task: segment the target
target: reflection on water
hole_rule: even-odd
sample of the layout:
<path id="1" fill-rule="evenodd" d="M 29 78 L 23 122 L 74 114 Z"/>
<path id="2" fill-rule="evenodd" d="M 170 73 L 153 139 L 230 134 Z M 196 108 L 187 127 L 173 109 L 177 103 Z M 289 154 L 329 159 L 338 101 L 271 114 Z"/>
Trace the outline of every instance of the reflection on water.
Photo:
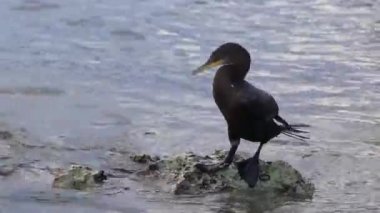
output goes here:
<path id="1" fill-rule="evenodd" d="M 337 209 L 358 212 L 379 212 L 380 188 L 379 164 L 380 126 L 380 2 L 375 0 L 314 0 L 310 1 L 290 0 L 249 1 L 245 0 L 204 1 L 198 0 L 145 1 L 99 0 L 66 1 L 46 0 L 3 0 L 0 6 L 0 22 L 3 30 L 0 39 L 0 113 L 2 121 L 13 127 L 25 128 L 28 133 L 28 147 L 3 143 L 0 157 L 11 165 L 27 165 L 28 170 L 23 166 L 1 185 L 0 204 L 5 209 L 19 212 L 56 210 L 67 211 L 78 209 L 105 212 L 97 207 L 117 212 L 195 212 L 248 212 L 265 210 L 277 212 L 330 212 Z M 225 124 L 212 99 L 211 91 L 212 73 L 198 78 L 191 76 L 190 71 L 205 60 L 211 50 L 225 41 L 238 41 L 250 50 L 253 60 L 252 69 L 247 78 L 257 86 L 271 92 L 278 101 L 283 117 L 290 121 L 311 124 L 312 139 L 306 146 L 282 136 L 266 146 L 262 157 L 269 160 L 278 159 L 286 160 L 312 179 L 318 190 L 314 199 L 309 202 L 288 202 L 266 207 L 264 200 L 258 203 L 229 195 L 215 195 L 204 198 L 183 198 L 180 202 L 174 197 L 153 193 L 139 193 L 141 185 L 116 195 L 100 195 L 89 198 L 90 202 L 69 200 L 45 203 L 46 194 L 51 195 L 49 181 L 40 177 L 46 171 L 41 168 L 62 166 L 74 162 L 108 169 L 107 154 L 109 150 L 135 150 L 162 155 L 187 151 L 208 152 L 214 148 L 228 148 Z M 255 150 L 254 144 L 243 144 L 241 150 Z M 20 198 L 20 193 L 42 199 Z M 38 189 L 29 185 L 38 182 Z M 40 195 L 37 190 L 44 190 L 45 195 Z M 144 133 L 155 132 L 153 136 Z"/>

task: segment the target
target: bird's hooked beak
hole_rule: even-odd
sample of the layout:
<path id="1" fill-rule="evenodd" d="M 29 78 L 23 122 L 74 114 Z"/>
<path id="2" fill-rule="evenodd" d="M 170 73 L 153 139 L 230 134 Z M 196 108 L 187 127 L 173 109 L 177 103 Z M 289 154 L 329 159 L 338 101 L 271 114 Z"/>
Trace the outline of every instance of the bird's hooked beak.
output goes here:
<path id="1" fill-rule="evenodd" d="M 207 70 L 224 64 L 224 60 L 220 59 L 221 60 L 213 60 L 209 59 L 207 62 L 191 72 L 193 73 L 191 74 L 195 75 L 206 72 Z"/>

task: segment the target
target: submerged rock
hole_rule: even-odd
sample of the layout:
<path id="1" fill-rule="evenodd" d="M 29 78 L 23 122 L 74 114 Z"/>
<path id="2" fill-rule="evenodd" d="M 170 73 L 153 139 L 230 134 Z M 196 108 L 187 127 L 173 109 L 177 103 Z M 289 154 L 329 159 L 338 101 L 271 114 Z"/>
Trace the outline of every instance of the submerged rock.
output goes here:
<path id="1" fill-rule="evenodd" d="M 151 182 L 158 182 L 163 189 L 167 189 L 176 194 L 197 194 L 212 193 L 226 191 L 230 191 L 248 188 L 247 184 L 240 178 L 236 165 L 243 160 L 242 154 L 236 154 L 234 163 L 229 168 L 213 173 L 203 173 L 193 166 L 198 163 L 217 163 L 224 159 L 227 152 L 223 151 L 215 151 L 211 156 L 200 156 L 193 153 L 186 153 L 181 155 L 159 159 L 150 157 L 143 155 L 146 168 L 137 172 L 136 175 L 140 178 L 142 177 L 147 179 Z M 303 198 L 312 198 L 315 189 L 313 184 L 302 176 L 299 172 L 286 162 L 282 161 L 266 162 L 260 160 L 260 172 L 269 175 L 268 179 L 259 180 L 257 184 L 253 190 L 259 192 L 267 192 Z"/>
<path id="2" fill-rule="evenodd" d="M 73 189 L 80 190 L 84 190 L 95 187 L 104 182 L 107 178 L 103 171 L 95 171 L 88 167 L 84 166 L 77 165 L 73 165 L 67 170 L 58 172 L 55 176 L 53 183 L 53 187 L 56 188 Z"/>

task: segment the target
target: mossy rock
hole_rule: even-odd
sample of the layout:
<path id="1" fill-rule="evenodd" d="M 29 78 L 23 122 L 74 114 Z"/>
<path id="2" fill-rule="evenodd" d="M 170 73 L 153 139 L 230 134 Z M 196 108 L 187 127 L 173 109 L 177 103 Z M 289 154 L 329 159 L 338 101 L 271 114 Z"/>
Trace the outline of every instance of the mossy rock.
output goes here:
<path id="1" fill-rule="evenodd" d="M 248 188 L 248 186 L 239 176 L 236 164 L 244 160 L 243 156 L 240 152 L 235 155 L 234 163 L 228 168 L 217 172 L 209 173 L 204 173 L 198 170 L 194 165 L 198 163 L 216 163 L 222 161 L 225 157 L 227 152 L 219 150 L 208 156 L 202 156 L 191 153 L 182 154 L 157 160 L 153 157 L 148 157 L 144 154 L 144 159 L 150 159 L 146 161 L 146 168 L 141 170 L 136 173 L 137 176 L 147 178 L 151 182 L 158 181 L 164 189 L 168 189 L 175 194 L 188 194 L 192 195 L 197 194 L 214 193 L 218 192 L 239 190 Z M 253 190 L 261 193 L 266 192 L 274 193 L 288 196 L 304 198 L 312 198 L 315 189 L 313 184 L 302 176 L 299 172 L 286 162 L 282 161 L 266 162 L 260 160 L 260 171 L 270 176 L 269 180 L 259 180 L 257 184 Z"/>
<path id="2" fill-rule="evenodd" d="M 79 165 L 71 165 L 69 169 L 67 170 L 58 172 L 55 176 L 53 183 L 53 187 L 56 188 L 70 189 L 83 190 L 89 189 L 98 186 L 105 180 L 108 178 L 104 175 L 104 171 L 95 171 L 88 167 Z"/>

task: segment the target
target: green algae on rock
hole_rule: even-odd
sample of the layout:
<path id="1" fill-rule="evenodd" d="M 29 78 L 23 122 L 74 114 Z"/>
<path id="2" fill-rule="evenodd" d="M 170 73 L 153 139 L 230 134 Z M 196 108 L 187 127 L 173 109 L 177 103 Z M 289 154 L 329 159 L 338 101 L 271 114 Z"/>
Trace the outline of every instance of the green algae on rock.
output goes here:
<path id="1" fill-rule="evenodd" d="M 53 187 L 56 188 L 70 189 L 83 190 L 93 188 L 104 182 L 107 178 L 104 173 L 104 171 L 95 171 L 88 167 L 79 165 L 72 165 L 69 169 L 65 171 L 61 171 L 59 174 L 55 175 L 55 177 L 53 183 Z"/>
<path id="2" fill-rule="evenodd" d="M 242 154 L 238 153 L 235 157 L 234 163 L 229 168 L 219 171 L 211 173 L 203 173 L 193 166 L 199 162 L 206 163 L 211 163 L 220 162 L 226 155 L 226 151 L 215 151 L 212 155 L 204 156 L 197 155 L 193 153 L 187 153 L 171 157 L 167 157 L 157 161 L 151 160 L 146 161 L 146 168 L 135 173 L 140 177 L 148 178 L 152 182 L 160 182 L 160 185 L 165 189 L 169 188 L 174 194 L 188 194 L 192 195 L 197 194 L 214 193 L 218 192 L 239 190 L 248 188 L 247 184 L 240 178 L 236 165 L 243 160 Z M 268 180 L 259 180 L 256 186 L 253 190 L 257 192 L 268 192 L 283 195 L 302 198 L 312 198 L 315 189 L 313 184 L 302 176 L 299 172 L 286 162 L 282 161 L 266 162 L 260 160 L 260 168 L 261 172 L 269 175 Z M 147 157 L 144 158 L 153 159 Z"/>

